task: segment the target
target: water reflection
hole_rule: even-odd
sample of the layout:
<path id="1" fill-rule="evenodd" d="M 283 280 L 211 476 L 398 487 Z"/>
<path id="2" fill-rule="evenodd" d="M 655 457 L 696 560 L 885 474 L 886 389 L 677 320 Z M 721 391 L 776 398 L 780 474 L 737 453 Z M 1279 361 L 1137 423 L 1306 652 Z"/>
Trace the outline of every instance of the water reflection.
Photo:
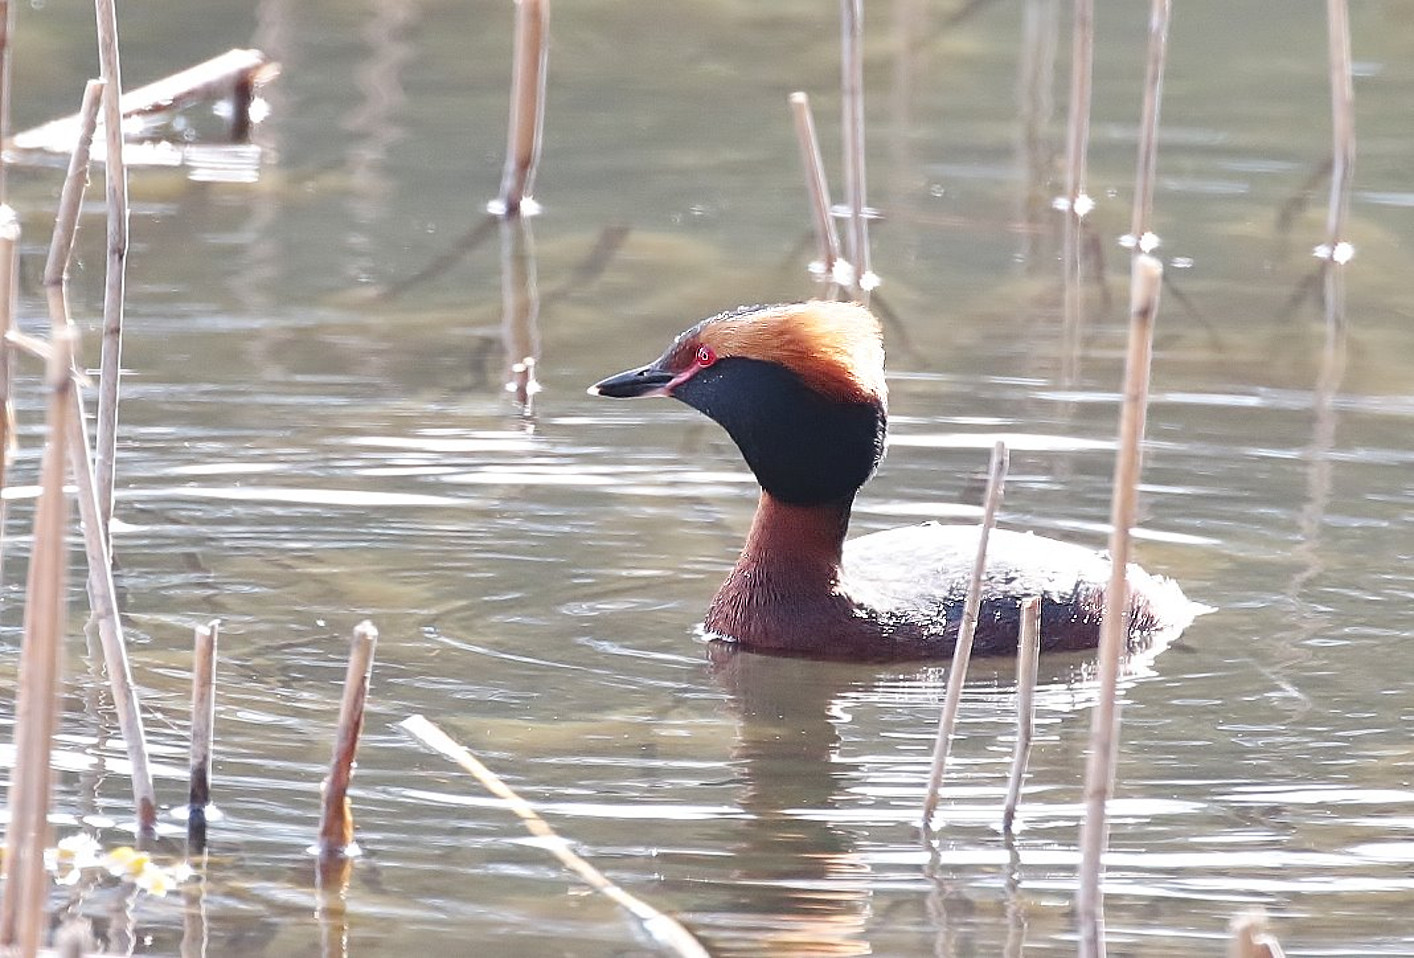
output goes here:
<path id="1" fill-rule="evenodd" d="M 752 953 L 849 956 L 872 953 L 864 932 L 870 916 L 870 867 L 857 855 L 854 836 L 845 828 L 797 810 L 830 808 L 847 788 L 849 767 L 837 761 L 840 739 L 832 719 L 840 693 L 858 682 L 856 669 L 754 654 L 714 643 L 711 653 L 712 676 L 727 695 L 738 724 L 731 759 L 741 782 L 739 806 L 748 816 L 733 844 L 728 896 L 722 907 L 738 925 L 729 936 L 722 930 L 713 938 L 750 940 Z"/>

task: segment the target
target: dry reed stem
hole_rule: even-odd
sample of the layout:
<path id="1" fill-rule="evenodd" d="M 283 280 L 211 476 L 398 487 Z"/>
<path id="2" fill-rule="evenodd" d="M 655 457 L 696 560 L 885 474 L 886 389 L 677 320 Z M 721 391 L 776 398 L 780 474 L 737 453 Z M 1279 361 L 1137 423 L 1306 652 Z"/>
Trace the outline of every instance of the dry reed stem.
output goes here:
<path id="1" fill-rule="evenodd" d="M 64 487 L 66 424 L 71 417 L 73 396 L 69 376 L 74 340 L 72 328 L 60 325 L 52 330 L 52 348 L 45 379 L 49 396 L 44 450 L 24 613 L 24 631 L 19 670 L 23 678 L 17 693 L 15 728 L 15 757 L 8 800 L 10 820 L 5 833 L 4 894 L 0 902 L 0 944 L 15 946 L 21 955 L 35 955 L 48 920 L 44 908 L 49 883 L 43 859 L 49 833 L 47 818 L 52 784 L 51 755 L 57 717 L 62 665 L 62 644 L 66 618 L 67 544 L 66 532 L 68 505 Z"/>
<path id="2" fill-rule="evenodd" d="M 1146 237 L 1151 231 L 1154 185 L 1156 173 L 1158 132 L 1163 80 L 1171 10 L 1171 0 L 1152 0 L 1150 15 L 1148 52 L 1143 106 L 1139 133 L 1138 154 L 1134 201 L 1130 233 L 1137 248 L 1147 252 L 1154 247 L 1146 244 Z"/>
<path id="3" fill-rule="evenodd" d="M 66 280 L 75 240 L 79 215 L 88 184 L 92 141 L 96 132 L 98 110 L 106 83 L 100 79 L 91 79 L 86 83 L 79 114 L 79 133 L 72 152 L 61 192 L 43 280 L 50 301 L 49 310 L 51 319 L 58 315 L 66 321 L 69 315 L 66 298 Z"/>
<path id="4" fill-rule="evenodd" d="M 14 209 L 7 204 L 0 203 L 0 490 L 6 486 L 11 455 L 18 448 L 13 397 L 14 349 L 10 334 L 16 331 L 15 318 L 18 306 L 18 270 L 21 235 L 20 224 Z M 8 500 L 0 500 L 0 578 L 3 578 L 4 549 L 8 527 Z M 0 160 L 0 170 L 5 164 Z"/>
<path id="5" fill-rule="evenodd" d="M 1085 813 L 1080 836 L 1081 862 L 1076 907 L 1080 935 L 1079 954 L 1084 958 L 1099 958 L 1104 955 L 1101 885 L 1104 852 L 1108 841 L 1107 804 L 1114 787 L 1120 723 L 1117 681 L 1128 629 L 1127 573 L 1130 551 L 1130 531 L 1136 519 L 1142 443 L 1145 428 L 1154 326 L 1163 274 L 1162 264 L 1152 255 L 1141 253 L 1133 258 L 1131 286 L 1130 329 L 1119 430 L 1119 442 L 1113 480 L 1109 550 L 1111 565 L 1098 654 L 1098 698 L 1092 721 L 1085 790 Z"/>
<path id="6" fill-rule="evenodd" d="M 1332 109 L 1333 159 L 1331 187 L 1326 228 L 1329 256 L 1336 261 L 1341 261 L 1336 250 L 1345 231 L 1349 204 L 1349 187 L 1353 174 L 1356 147 L 1354 121 L 1351 41 L 1347 0 L 1327 0 Z"/>
<path id="7" fill-rule="evenodd" d="M 808 95 L 800 91 L 790 94 L 789 99 L 799 146 L 817 241 L 821 275 L 832 278 L 841 255 L 839 237 L 832 214 L 827 180 Z"/>
<path id="8" fill-rule="evenodd" d="M 853 271 L 850 286 L 861 301 L 867 301 L 868 293 L 876 283 L 871 264 L 866 213 L 865 123 L 863 95 L 863 19 L 862 0 L 842 0 L 842 46 L 841 69 L 843 164 L 843 188 L 848 221 L 845 237 L 845 256 Z"/>
<path id="9" fill-rule="evenodd" d="M 192 676 L 192 711 L 189 761 L 188 842 L 199 848 L 205 846 L 206 807 L 211 801 L 211 777 L 215 711 L 214 684 L 219 635 L 219 620 L 212 619 L 207 625 L 195 628 Z"/>
<path id="10" fill-rule="evenodd" d="M 353 823 L 350 805 L 347 796 L 360 739 L 378 632 L 371 622 L 365 620 L 354 628 L 329 776 L 324 787 L 318 847 L 321 858 L 343 855 L 353 840 Z"/>
<path id="11" fill-rule="evenodd" d="M 0 142 L 8 142 L 10 131 L 11 79 L 11 40 L 14 30 L 14 6 L 7 0 L 0 0 Z M 0 206 L 8 201 L 8 186 L 6 164 L 0 161 Z"/>
<path id="12" fill-rule="evenodd" d="M 75 399 L 69 429 L 69 460 L 75 479 L 89 572 L 87 585 L 92 613 L 96 619 L 118 718 L 132 768 L 132 785 L 139 832 L 149 834 L 156 828 L 157 808 L 139 705 L 129 666 L 112 576 L 111 555 L 97 499 L 97 487 L 82 406 L 74 383 Z M 64 183 L 44 276 L 50 321 L 54 329 L 70 326 L 67 303 L 66 280 L 80 210 L 88 181 L 89 155 L 97 121 L 97 113 L 105 85 L 102 80 L 91 80 L 86 86 L 80 113 L 80 132 Z"/>
<path id="13" fill-rule="evenodd" d="M 1038 673 L 1041 602 L 1039 597 L 1026 598 L 1022 603 L 1017 665 L 1017 730 L 1013 761 L 1010 772 L 1003 816 L 1003 829 L 1009 833 L 1012 829 L 1028 762 L 1034 729 L 1034 699 Z"/>
<path id="14" fill-rule="evenodd" d="M 507 151 L 499 197 L 491 207 L 491 212 L 506 216 L 532 212 L 534 180 L 541 152 L 548 52 L 549 0 L 515 0 L 516 12 L 512 80 Z"/>
<path id="15" fill-rule="evenodd" d="M 105 137 L 105 173 L 107 216 L 107 246 L 95 468 L 99 509 L 105 542 L 112 549 L 108 533 L 113 507 L 118 409 L 121 367 L 121 341 L 124 305 L 129 211 L 126 169 L 124 165 L 121 96 L 121 73 L 116 21 L 115 0 L 95 0 L 101 78 L 106 82 L 103 98 Z"/>
<path id="16" fill-rule="evenodd" d="M 1086 190 L 1093 65 L 1094 29 L 1094 0 L 1075 0 L 1073 9 L 1071 71 L 1067 148 L 1067 176 L 1066 199 L 1073 217 L 1082 218 L 1087 211 Z"/>
<path id="17" fill-rule="evenodd" d="M 1002 496 L 1008 465 L 1008 451 L 1004 442 L 997 441 L 992 451 L 976 556 L 951 664 L 925 795 L 922 820 L 925 830 L 929 827 L 936 810 L 970 656 L 980 607 L 981 584 L 985 571 L 988 540 Z"/>
<path id="18" fill-rule="evenodd" d="M 1228 947 L 1229 958 L 1284 958 L 1284 951 L 1276 938 L 1268 932 L 1266 914 L 1259 908 L 1236 915 L 1230 923 L 1231 937 Z"/>
<path id="19" fill-rule="evenodd" d="M 74 474 L 89 572 L 87 584 L 92 615 L 97 625 L 106 668 L 111 686 L 114 707 L 131 766 L 131 781 L 139 834 L 145 836 L 154 835 L 157 822 L 157 806 L 139 700 L 133 679 L 117 603 L 111 563 L 111 552 L 101 526 L 87 423 L 78 396 L 77 381 L 70 381 L 76 398 L 69 426 L 71 431 L 70 462 Z"/>
<path id="20" fill-rule="evenodd" d="M 589 885 L 622 907 L 641 923 L 644 930 L 656 941 L 680 955 L 696 958 L 706 958 L 708 952 L 692 934 L 676 920 L 622 889 L 586 860 L 570 849 L 568 844 L 534 809 L 498 776 L 433 723 L 419 713 L 402 721 L 399 725 L 425 745 L 454 762 L 471 774 L 492 794 L 506 803 L 509 808 L 560 862 Z"/>

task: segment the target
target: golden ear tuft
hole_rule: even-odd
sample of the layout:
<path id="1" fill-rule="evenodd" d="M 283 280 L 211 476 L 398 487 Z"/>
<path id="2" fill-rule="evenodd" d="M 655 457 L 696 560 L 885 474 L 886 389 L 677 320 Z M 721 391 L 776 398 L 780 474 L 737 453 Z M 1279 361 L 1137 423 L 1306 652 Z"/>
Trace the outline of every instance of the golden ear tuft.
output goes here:
<path id="1" fill-rule="evenodd" d="M 774 362 L 794 371 L 811 389 L 840 402 L 886 402 L 887 392 L 884 377 L 884 354 L 879 320 L 866 308 L 855 303 L 810 301 L 803 303 L 772 306 L 723 314 L 700 325 L 697 340 L 713 348 L 719 356 L 736 356 Z"/>

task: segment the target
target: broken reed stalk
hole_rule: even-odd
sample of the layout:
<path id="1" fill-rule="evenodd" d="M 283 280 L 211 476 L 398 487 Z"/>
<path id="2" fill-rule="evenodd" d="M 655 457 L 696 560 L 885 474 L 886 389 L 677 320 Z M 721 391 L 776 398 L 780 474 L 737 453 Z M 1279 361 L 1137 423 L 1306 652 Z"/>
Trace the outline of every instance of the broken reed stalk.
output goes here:
<path id="1" fill-rule="evenodd" d="M 15 724 L 15 757 L 8 800 L 10 819 L 5 833 L 4 894 L 0 901 L 0 944 L 15 947 L 22 955 L 35 955 L 42 932 L 49 926 L 44 906 L 49 883 L 44 864 L 44 850 L 48 843 L 48 814 L 52 781 L 51 756 L 57 717 L 62 665 L 62 644 L 66 618 L 67 542 L 66 533 L 68 505 L 64 487 L 66 424 L 71 417 L 73 394 L 69 380 L 75 333 L 67 325 L 53 328 L 45 381 L 49 396 L 44 449 L 24 612 L 24 628 Z"/>
<path id="2" fill-rule="evenodd" d="M 1345 231 L 1349 202 L 1349 185 L 1353 176 L 1356 146 L 1354 126 L 1352 60 L 1348 5 L 1346 0 L 1327 0 L 1332 109 L 1333 157 L 1331 185 L 1326 228 L 1328 256 L 1336 262 L 1343 261 L 1336 250 Z"/>
<path id="3" fill-rule="evenodd" d="M 1029 758 L 1034 728 L 1034 699 L 1038 674 L 1041 598 L 1031 597 L 1022 601 L 1017 663 L 1017 727 L 1015 748 L 1003 814 L 1003 829 L 1009 833 L 1012 829 Z"/>
<path id="4" fill-rule="evenodd" d="M 848 220 L 845 238 L 845 255 L 853 271 L 850 287 L 863 299 L 867 299 L 867 293 L 876 284 L 871 268 L 866 211 L 865 128 L 863 93 L 863 23 L 862 0 L 842 0 L 842 55 L 841 62 L 843 165 L 843 188 Z"/>
<path id="5" fill-rule="evenodd" d="M 1172 0 L 1152 0 L 1150 13 L 1148 50 L 1145 86 L 1138 145 L 1138 160 L 1130 235 L 1136 248 L 1149 253 L 1158 243 L 1150 237 L 1157 152 L 1157 142 L 1163 80 Z"/>
<path id="6" fill-rule="evenodd" d="M 545 98 L 548 37 L 549 0 L 515 0 L 516 13 L 511 96 L 507 151 L 499 197 L 490 207 L 491 212 L 505 217 L 534 212 L 533 185 L 541 150 Z"/>
<path id="7" fill-rule="evenodd" d="M 370 682 L 378 631 L 371 622 L 365 621 L 355 626 L 344 686 L 329 777 L 324 784 L 318 851 L 321 859 L 345 855 L 353 842 L 353 820 L 347 792 L 350 784 L 364 720 L 364 711 Z"/>
<path id="8" fill-rule="evenodd" d="M 1159 259 L 1142 252 L 1132 259 L 1130 326 L 1112 496 L 1109 550 L 1111 567 L 1098 652 L 1098 700 L 1093 714 L 1084 794 L 1085 812 L 1080 835 L 1081 861 L 1076 904 L 1081 958 L 1099 958 L 1104 955 L 1101 885 L 1104 853 L 1108 840 L 1107 803 L 1114 789 L 1120 722 L 1117 682 L 1128 631 L 1127 570 L 1130 552 L 1130 531 L 1136 519 L 1154 328 L 1163 271 Z"/>
<path id="9" fill-rule="evenodd" d="M 103 93 L 105 140 L 105 178 L 107 217 L 107 245 L 95 468 L 99 509 L 105 541 L 111 551 L 111 540 L 108 534 L 112 512 L 116 456 L 116 439 L 121 367 L 121 341 L 123 320 L 129 212 L 126 168 L 124 164 L 121 95 L 122 88 L 115 5 L 115 0 L 95 0 L 101 78 L 107 83 Z"/>
<path id="10" fill-rule="evenodd" d="M 1268 930 L 1266 915 L 1261 909 L 1254 909 L 1235 916 L 1230 923 L 1231 937 L 1228 947 L 1229 958 L 1284 958 L 1285 953 L 1278 941 Z"/>
<path id="11" fill-rule="evenodd" d="M 225 99 L 253 95 L 254 89 L 267 77 L 273 75 L 268 59 L 260 50 L 233 49 L 222 54 L 133 90 L 124 91 L 120 101 L 123 119 L 128 120 L 162 112 L 176 112 L 206 99 Z M 73 142 L 79 119 L 77 114 L 57 118 L 19 132 L 9 141 L 12 148 L 21 154 L 35 151 L 48 152 L 68 152 Z M 233 103 L 233 115 L 238 112 L 245 100 Z M 131 149 L 126 149 L 124 159 L 131 159 Z M 233 116 L 233 123 L 240 119 Z"/>
<path id="12" fill-rule="evenodd" d="M 139 704 L 129 665 L 112 574 L 112 558 L 99 505 L 97 484 L 85 418 L 75 382 L 73 410 L 67 428 L 69 432 L 69 462 L 74 475 L 89 572 L 87 586 L 92 614 L 97 623 L 118 720 L 130 761 L 132 785 L 139 832 L 146 835 L 156 831 L 157 807 Z M 91 80 L 86 86 L 80 113 L 80 132 L 61 193 L 61 197 L 44 276 L 50 321 L 54 329 L 71 326 L 67 302 L 67 275 L 80 210 L 87 187 L 90 148 L 95 133 L 100 100 L 105 91 L 105 81 Z"/>
<path id="13" fill-rule="evenodd" d="M 817 240 L 821 275 L 827 278 L 834 277 L 836 264 L 841 258 L 840 241 L 832 214 L 827 180 L 808 95 L 804 92 L 794 92 L 789 98 L 803 166 Z"/>
<path id="14" fill-rule="evenodd" d="M 426 746 L 454 762 L 471 774 L 493 795 L 505 802 L 507 806 L 561 863 L 590 886 L 629 912 L 655 941 L 679 955 L 694 958 L 706 958 L 708 952 L 695 937 L 678 921 L 624 890 L 569 847 L 568 843 L 522 798 L 471 753 L 421 714 L 415 714 L 398 724 Z"/>
<path id="15" fill-rule="evenodd" d="M 212 619 L 207 625 L 195 628 L 192 676 L 192 712 L 189 763 L 188 843 L 196 852 L 204 848 L 206 843 L 207 807 L 211 801 L 211 779 L 215 710 L 214 686 L 219 634 L 219 620 Z"/>
<path id="16" fill-rule="evenodd" d="M 929 828 L 939 800 L 939 793 L 949 752 L 979 612 L 982 581 L 985 571 L 988 540 L 1002 496 L 1008 465 L 1008 451 L 1004 442 L 997 441 L 992 451 L 976 556 L 949 673 L 925 795 L 922 820 L 925 831 Z"/>
<path id="17" fill-rule="evenodd" d="M 1066 199 L 1074 218 L 1083 218 L 1088 211 L 1089 203 L 1086 196 L 1087 162 L 1090 121 L 1093 63 L 1094 31 L 1094 0 L 1075 0 L 1073 9 L 1071 71 L 1067 147 L 1067 174 Z"/>

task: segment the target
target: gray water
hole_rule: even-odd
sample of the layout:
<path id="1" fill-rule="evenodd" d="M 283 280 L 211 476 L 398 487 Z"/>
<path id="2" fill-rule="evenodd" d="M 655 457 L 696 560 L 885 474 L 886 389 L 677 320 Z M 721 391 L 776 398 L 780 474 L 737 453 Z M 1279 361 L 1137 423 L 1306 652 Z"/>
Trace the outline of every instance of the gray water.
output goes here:
<path id="1" fill-rule="evenodd" d="M 222 619 L 215 780 L 219 807 L 204 893 L 134 898 L 113 881 L 55 890 L 53 902 L 142 953 L 175 954 L 200 908 L 211 955 L 410 955 L 419 952 L 608 956 L 651 952 L 613 905 L 580 887 L 476 782 L 395 728 L 422 712 L 478 753 L 614 880 L 681 919 L 719 954 L 1070 955 L 1083 763 L 1093 695 L 1080 658 L 1049 663 L 1038 707 L 1038 737 L 1013 843 L 997 827 L 1010 755 L 1014 687 L 1010 663 L 975 663 L 936 838 L 925 845 L 916 826 L 945 669 L 831 665 L 742 655 L 714 669 L 694 628 L 739 545 L 755 501 L 750 479 L 723 433 L 681 405 L 593 400 L 585 385 L 655 355 L 676 331 L 720 308 L 810 297 L 808 216 L 785 96 L 809 90 L 837 184 L 837 8 L 825 3 L 563 4 L 553 10 L 547 137 L 531 240 L 540 295 L 538 393 L 528 414 L 503 387 L 500 238 L 465 248 L 499 182 L 509 70 L 509 3 L 123 4 L 124 71 L 133 86 L 234 46 L 259 46 L 283 65 L 258 137 L 266 156 L 258 183 L 197 181 L 185 171 L 135 171 L 118 501 L 119 583 L 164 804 L 182 802 L 191 627 Z M 1291 955 L 1403 955 L 1414 951 L 1413 681 L 1406 663 L 1414 486 L 1411 284 L 1414 22 L 1398 2 L 1360 2 L 1353 11 L 1359 153 L 1349 234 L 1358 251 L 1332 301 L 1345 323 L 1328 328 L 1314 246 L 1322 241 L 1330 126 L 1322 9 L 1242 1 L 1177 3 L 1163 113 L 1156 220 L 1169 280 L 1159 321 L 1138 558 L 1217 610 L 1128 678 L 1105 903 L 1112 955 L 1222 954 L 1229 918 L 1261 905 Z M 991 441 L 1014 448 L 1002 524 L 1104 545 L 1124 324 L 1127 231 L 1147 4 L 1100 4 L 1091 167 L 1094 269 L 1079 330 L 1063 322 L 1058 213 L 1069 21 L 1056 1 L 929 5 L 902 1 L 868 9 L 869 184 L 891 372 L 892 449 L 855 511 L 856 533 L 929 517 L 974 519 Z M 60 835 L 87 829 L 108 847 L 131 841 L 124 753 L 74 623 L 55 810 Z M 343 902 L 317 915 L 310 856 L 351 627 L 368 616 L 382 632 L 353 800 L 360 846 Z M 95 61 L 87 8 L 38 2 L 18 11 L 14 114 L 19 129 L 72 110 Z M 10 186 L 25 225 L 25 327 L 42 331 L 38 282 L 59 174 L 21 170 Z M 12 503 L 0 650 L 5 688 L 14 688 L 29 501 Z M 83 219 L 74 312 L 90 331 L 101 306 L 103 234 L 98 207 Z M 32 378 L 19 401 L 25 440 L 14 482 L 33 482 L 41 417 Z M 1025 96 L 1028 62 L 1054 98 Z M 158 859 L 180 860 L 181 840 L 166 838 Z"/>

